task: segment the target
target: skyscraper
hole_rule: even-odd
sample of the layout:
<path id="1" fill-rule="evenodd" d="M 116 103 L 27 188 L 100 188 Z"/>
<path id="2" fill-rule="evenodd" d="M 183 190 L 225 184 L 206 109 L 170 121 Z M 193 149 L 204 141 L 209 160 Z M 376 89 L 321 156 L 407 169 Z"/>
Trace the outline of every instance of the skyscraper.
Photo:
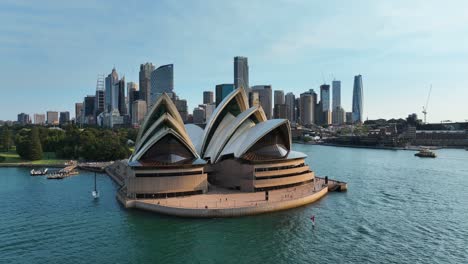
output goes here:
<path id="1" fill-rule="evenodd" d="M 45 114 L 34 114 L 34 124 L 40 125 L 44 125 L 45 123 Z"/>
<path id="2" fill-rule="evenodd" d="M 362 123 L 363 119 L 362 120 L 363 112 L 363 93 L 362 76 L 358 75 L 354 77 L 353 95 L 352 108 L 352 122 L 355 123 Z"/>
<path id="3" fill-rule="evenodd" d="M 314 124 L 314 112 L 315 108 L 313 94 L 310 92 L 307 92 L 300 94 L 300 120 L 302 125 L 307 126 Z"/>
<path id="4" fill-rule="evenodd" d="M 340 107 L 341 107 L 341 81 L 335 80 L 332 83 L 332 110 L 333 112 L 335 108 Z"/>
<path id="5" fill-rule="evenodd" d="M 174 100 L 176 107 L 180 114 L 183 121 L 186 122 L 188 118 L 188 108 L 187 101 L 183 99 L 178 99 L 178 98 Z"/>
<path id="6" fill-rule="evenodd" d="M 113 68 L 111 73 L 105 78 L 105 101 L 106 109 L 109 113 L 110 112 L 114 109 L 118 109 L 117 89 L 114 84 L 117 84 L 118 80 L 118 74 L 115 68 Z"/>
<path id="7" fill-rule="evenodd" d="M 132 115 L 131 122 L 133 126 L 137 126 L 141 123 L 145 116 L 147 111 L 146 101 L 144 100 L 136 100 L 132 102 Z"/>
<path id="8" fill-rule="evenodd" d="M 149 106 L 150 102 L 151 81 L 151 73 L 155 70 L 155 66 L 151 63 L 147 62 L 148 63 L 142 64 L 140 66 L 139 78 L 139 82 L 140 94 L 139 95 L 140 99 L 146 101 L 147 107 Z"/>
<path id="9" fill-rule="evenodd" d="M 174 70 L 173 64 L 164 65 L 159 67 L 155 70 L 151 72 L 151 76 L 150 103 L 149 108 L 156 102 L 160 95 L 164 93 L 173 93 L 174 85 Z"/>
<path id="10" fill-rule="evenodd" d="M 259 92 L 257 91 L 251 91 L 249 94 L 249 103 L 250 107 L 258 106 L 262 105 L 260 103 L 259 96 Z"/>
<path id="11" fill-rule="evenodd" d="M 214 102 L 214 98 L 213 98 L 214 96 L 212 91 L 204 91 L 203 94 L 203 104 L 210 104 Z"/>
<path id="12" fill-rule="evenodd" d="M 25 125 L 30 123 L 30 119 L 29 115 L 24 113 L 21 113 L 17 115 L 17 119 L 18 123 L 22 124 L 20 125 Z"/>
<path id="13" fill-rule="evenodd" d="M 257 85 L 252 87 L 251 91 L 254 92 L 258 92 L 259 96 L 259 101 L 266 115 L 267 119 L 271 119 L 272 117 L 272 89 L 271 85 Z"/>
<path id="14" fill-rule="evenodd" d="M 341 81 L 335 80 L 332 83 L 332 124 L 335 125 L 341 125 L 345 123 L 345 112 L 341 105 Z"/>
<path id="15" fill-rule="evenodd" d="M 65 112 L 60 112 L 59 121 L 59 122 L 61 125 L 64 124 L 69 123 L 70 119 L 70 113 L 67 111 L 63 111 Z"/>
<path id="16" fill-rule="evenodd" d="M 56 111 L 48 111 L 46 112 L 47 118 L 47 124 L 50 125 L 58 125 L 59 123 L 59 113 Z"/>
<path id="17" fill-rule="evenodd" d="M 274 93 L 274 102 L 275 106 L 277 104 L 285 104 L 285 98 L 284 91 L 282 90 L 275 90 Z"/>
<path id="18" fill-rule="evenodd" d="M 219 84 L 215 86 L 216 96 L 216 106 L 218 106 L 225 97 L 234 90 L 234 85 L 232 84 Z"/>
<path id="19" fill-rule="evenodd" d="M 97 117 L 100 113 L 104 112 L 106 108 L 105 105 L 105 80 L 104 75 L 98 75 L 96 87 L 96 95 L 95 93 L 96 98 L 95 103 L 95 111 L 94 116 Z"/>
<path id="20" fill-rule="evenodd" d="M 131 117 L 133 114 L 132 107 L 133 109 L 133 102 L 140 99 L 139 97 L 139 93 L 138 86 L 136 83 L 132 82 L 128 82 L 127 85 L 127 89 L 128 107 L 128 112 Z M 133 121 L 132 122 L 133 124 Z"/>
<path id="21" fill-rule="evenodd" d="M 285 102 L 287 110 L 287 119 L 292 123 L 294 123 L 296 121 L 295 110 L 295 95 L 292 93 L 290 92 L 286 94 L 285 98 Z"/>
<path id="22" fill-rule="evenodd" d="M 83 121 L 83 112 L 82 114 L 83 108 L 83 103 L 75 103 L 75 121 L 77 124 L 81 124 Z"/>
<path id="23" fill-rule="evenodd" d="M 235 57 L 234 58 L 234 86 L 236 89 L 240 87 L 242 87 L 248 91 L 249 89 L 249 75 L 248 58 L 246 57 L 237 56 Z"/>
<path id="24" fill-rule="evenodd" d="M 330 85 L 324 84 L 320 86 L 320 96 L 321 100 L 320 101 L 322 108 L 323 116 L 321 120 L 322 122 L 320 123 L 325 124 L 331 124 L 331 119 L 330 100 Z"/>
<path id="25" fill-rule="evenodd" d="M 125 96 L 125 77 L 122 77 L 122 79 L 118 81 L 116 90 L 118 95 L 117 96 L 118 101 L 117 103 L 119 112 L 121 116 L 124 116 L 128 114 L 127 111 Z"/>
<path id="26" fill-rule="evenodd" d="M 287 119 L 287 105 L 285 104 L 275 104 L 274 109 L 274 118 L 277 119 Z"/>
<path id="27" fill-rule="evenodd" d="M 201 108 L 202 107 L 198 107 L 193 110 L 193 123 L 196 124 L 203 124 L 205 121 L 205 109 Z"/>
<path id="28" fill-rule="evenodd" d="M 83 109 L 83 113 L 84 123 L 87 124 L 93 124 L 97 123 L 94 121 L 96 120 L 94 116 L 95 108 L 94 110 L 95 105 L 95 101 L 96 97 L 94 96 L 89 95 L 84 98 Z"/>

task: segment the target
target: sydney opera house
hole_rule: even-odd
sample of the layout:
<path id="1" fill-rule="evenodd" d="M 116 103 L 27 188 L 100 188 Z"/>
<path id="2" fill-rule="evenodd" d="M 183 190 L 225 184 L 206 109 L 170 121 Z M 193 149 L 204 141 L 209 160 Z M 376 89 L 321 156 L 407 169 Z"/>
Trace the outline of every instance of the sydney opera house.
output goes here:
<path id="1" fill-rule="evenodd" d="M 161 95 L 147 115 L 140 128 L 134 151 L 126 164 L 125 183 L 121 190 L 126 199 L 139 200 L 178 197 L 195 196 L 209 193 L 212 188 L 223 189 L 240 193 L 272 192 L 275 190 L 300 186 L 314 183 L 314 173 L 304 161 L 306 155 L 292 150 L 291 134 L 289 121 L 285 119 L 267 119 L 262 108 L 258 106 L 250 107 L 244 89 L 240 88 L 235 90 L 223 99 L 203 128 L 193 124 L 184 124 L 172 100 L 165 94 Z"/>

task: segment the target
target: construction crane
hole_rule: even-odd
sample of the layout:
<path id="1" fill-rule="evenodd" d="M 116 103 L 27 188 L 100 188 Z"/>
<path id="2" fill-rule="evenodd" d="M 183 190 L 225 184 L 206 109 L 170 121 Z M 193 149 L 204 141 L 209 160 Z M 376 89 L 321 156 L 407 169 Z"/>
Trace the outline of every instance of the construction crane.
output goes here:
<path id="1" fill-rule="evenodd" d="M 427 113 L 428 105 L 432 89 L 432 85 L 431 84 L 430 88 L 426 102 L 425 106 L 423 106 L 423 109 L 422 113 L 424 114 L 424 122 L 426 125 L 427 121 L 426 118 L 428 111 Z"/>

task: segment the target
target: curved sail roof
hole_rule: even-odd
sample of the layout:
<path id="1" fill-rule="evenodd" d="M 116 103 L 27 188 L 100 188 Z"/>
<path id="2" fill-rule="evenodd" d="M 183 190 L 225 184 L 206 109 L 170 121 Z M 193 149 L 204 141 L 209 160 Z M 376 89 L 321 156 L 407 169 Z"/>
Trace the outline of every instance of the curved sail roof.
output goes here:
<path id="1" fill-rule="evenodd" d="M 163 93 L 149 111 L 144 120 L 140 128 L 137 138 L 136 142 L 138 143 L 141 138 L 151 126 L 153 122 L 157 121 L 163 113 L 167 113 L 172 116 L 175 120 L 181 124 L 184 123 L 176 107 L 169 96 L 165 93 Z"/>
<path id="2" fill-rule="evenodd" d="M 173 117 L 167 113 L 163 113 L 156 122 L 155 122 L 150 126 L 137 143 L 135 147 L 135 154 L 151 137 L 151 136 L 155 134 L 161 126 L 167 126 L 173 128 L 187 143 L 191 144 L 189 135 L 187 133 L 184 126 L 180 123 Z"/>
<path id="3" fill-rule="evenodd" d="M 176 138 L 192 153 L 194 158 L 199 158 L 199 157 L 196 151 L 191 144 L 188 144 L 183 137 L 180 136 L 176 131 L 171 128 L 164 127 L 156 132 L 146 144 L 142 146 L 140 150 L 133 155 L 132 156 L 130 160 L 130 162 L 137 161 L 154 145 L 160 140 L 169 134 L 173 135 Z"/>
<path id="4" fill-rule="evenodd" d="M 200 126 L 193 124 L 185 124 L 185 128 L 187 132 L 187 133 L 191 140 L 194 146 L 198 153 L 199 153 L 199 151 L 202 138 L 203 140 L 203 135 L 204 131 Z"/>
<path id="5" fill-rule="evenodd" d="M 290 150 L 291 146 L 290 125 L 288 120 L 284 119 L 272 119 L 255 125 L 251 127 L 236 138 L 232 138 L 228 143 L 222 152 L 220 157 L 225 155 L 232 154 L 237 158 L 241 157 L 244 154 L 257 142 L 269 133 L 274 130 L 282 126 L 286 126 L 288 133 L 288 142 L 287 149 Z"/>
<path id="6" fill-rule="evenodd" d="M 262 108 L 257 106 L 254 106 L 245 111 L 240 114 L 233 120 L 229 120 L 228 125 L 222 126 L 220 125 L 216 131 L 209 145 L 206 150 L 204 158 L 210 157 L 212 163 L 216 161 L 219 155 L 223 149 L 239 127 L 241 126 L 244 121 L 248 119 L 252 119 L 254 123 L 258 123 L 266 121 L 266 116 Z"/>
<path id="7" fill-rule="evenodd" d="M 224 119 L 225 115 L 229 113 L 236 116 L 248 109 L 248 101 L 247 97 L 243 88 L 238 88 L 233 91 L 224 98 L 219 105 L 215 110 L 207 122 L 204 133 L 203 139 L 200 146 L 200 154 L 203 156 L 214 134 L 222 120 Z"/>

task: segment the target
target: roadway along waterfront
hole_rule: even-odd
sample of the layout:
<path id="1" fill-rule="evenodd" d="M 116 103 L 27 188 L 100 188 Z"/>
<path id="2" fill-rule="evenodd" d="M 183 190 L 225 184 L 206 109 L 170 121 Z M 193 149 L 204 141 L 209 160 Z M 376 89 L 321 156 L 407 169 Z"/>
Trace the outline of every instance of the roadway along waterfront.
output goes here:
<path id="1" fill-rule="evenodd" d="M 117 185 L 105 174 L 98 174 L 97 183 L 101 198 L 96 201 L 91 198 L 95 173 L 82 171 L 80 175 L 58 181 L 48 181 L 44 176 L 30 177 L 28 168 L 0 168 L 0 263 L 142 263 L 146 262 L 185 263 L 365 263 L 464 263 L 468 258 L 468 165 L 468 152 L 464 150 L 436 150 L 437 159 L 421 159 L 413 156 L 414 152 L 301 145 L 296 143 L 293 148 L 309 155 L 307 161 L 316 174 L 347 182 L 349 187 L 347 193 L 330 193 L 318 202 L 295 209 L 255 216 L 223 219 L 190 219 L 171 217 L 135 210 L 125 210 L 115 198 Z M 313 229 L 310 218 L 314 214 L 317 226 Z"/>

